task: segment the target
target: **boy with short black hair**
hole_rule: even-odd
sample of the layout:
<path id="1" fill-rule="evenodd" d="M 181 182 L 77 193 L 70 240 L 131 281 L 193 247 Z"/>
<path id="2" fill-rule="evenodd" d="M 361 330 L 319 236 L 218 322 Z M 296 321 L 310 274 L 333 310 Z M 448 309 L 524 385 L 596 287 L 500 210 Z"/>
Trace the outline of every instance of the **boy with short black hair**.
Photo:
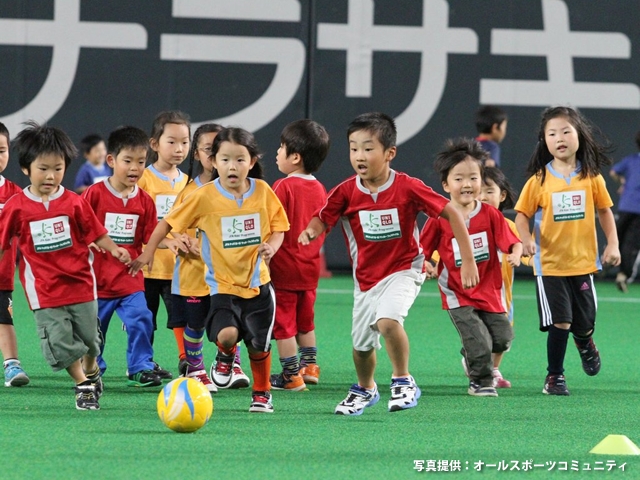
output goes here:
<path id="1" fill-rule="evenodd" d="M 86 161 L 80 168 L 76 175 L 74 186 L 75 191 L 79 194 L 83 193 L 88 187 L 105 179 L 112 173 L 110 167 L 105 162 L 107 152 L 104 140 L 100 135 L 94 133 L 86 136 L 80 141 L 80 149 Z"/>
<path id="2" fill-rule="evenodd" d="M 500 167 L 500 157 L 501 151 L 500 144 L 506 136 L 508 119 L 505 111 L 498 106 L 487 105 L 480 108 L 476 113 L 476 127 L 478 135 L 476 139 L 489 154 L 489 158 L 485 160 L 485 166 L 492 167 Z"/>
<path id="3" fill-rule="evenodd" d="M 130 254 L 115 244 L 109 237 L 106 230 L 98 221 L 90 207 L 81 197 L 61 186 L 64 173 L 77 152 L 70 138 L 60 129 L 28 121 L 26 128 L 17 135 L 14 144 L 23 173 L 31 179 L 31 185 L 9 199 L 0 215 L 0 255 L 11 248 L 15 236 L 21 253 L 20 276 L 30 307 L 33 311 L 44 357 L 55 372 L 65 368 L 75 382 L 76 408 L 80 410 L 98 410 L 102 384 L 96 358 L 100 352 L 101 337 L 97 317 L 97 307 L 92 254 L 88 245 L 94 243 L 124 263 L 130 263 Z"/>
<path id="4" fill-rule="evenodd" d="M 17 340 L 13 320 L 12 296 L 14 285 L 17 246 L 14 244 L 7 254 L 0 261 L 0 351 L 3 357 L 4 383 L 6 387 L 24 386 L 30 382 L 29 378 L 23 369 L 18 358 L 18 351 Z M 0 173 L 4 172 L 9 159 L 9 144 L 10 138 L 8 130 L 4 124 L 0 122 Z M 0 213 L 9 197 L 21 192 L 21 188 L 1 175 L 0 176 Z"/>
<path id="5" fill-rule="evenodd" d="M 276 297 L 276 314 L 273 335 L 276 341 L 283 373 L 271 375 L 270 380 L 273 389 L 294 391 L 305 390 L 306 383 L 315 384 L 319 382 L 320 369 L 317 363 L 317 351 L 314 320 L 314 307 L 320 271 L 320 250 L 323 243 L 322 239 L 309 247 L 301 246 L 297 240 L 298 232 L 304 230 L 316 211 L 323 205 L 326 199 L 326 188 L 311 174 L 317 171 L 327 155 L 330 145 L 329 135 L 323 127 L 314 121 L 305 119 L 292 122 L 285 126 L 281 135 L 281 142 L 276 159 L 279 170 L 288 176 L 275 182 L 273 188 L 284 208 L 291 224 L 290 231 L 285 233 L 284 240 L 278 254 L 271 260 L 270 271 Z"/>
<path id="6" fill-rule="evenodd" d="M 142 245 L 147 242 L 157 223 L 154 201 L 146 192 L 138 187 L 137 183 L 145 169 L 149 141 L 147 133 L 137 127 L 125 126 L 115 130 L 109 135 L 106 161 L 113 170 L 113 175 L 87 189 L 83 195 L 115 243 L 126 249 L 132 257 L 137 258 L 142 252 Z M 106 336 L 113 313 L 117 312 L 126 328 L 127 336 L 127 358 L 128 386 L 151 387 L 161 385 L 162 380 L 154 371 L 152 338 L 153 332 L 152 314 L 147 305 L 144 293 L 144 278 L 141 271 L 134 276 L 124 275 L 124 267 L 112 257 L 98 252 L 94 264 L 97 280 L 98 302 L 98 315 L 104 338 L 102 354 L 106 343 Z M 101 353 L 98 363 L 103 374 L 107 366 Z"/>
<path id="7" fill-rule="evenodd" d="M 425 278 L 425 259 L 418 240 L 417 216 L 421 211 L 432 217 L 441 216 L 448 219 L 460 246 L 462 276 L 464 288 L 472 288 L 479 281 L 470 241 L 462 216 L 447 200 L 417 179 L 391 169 L 390 163 L 396 155 L 396 129 L 394 120 L 381 112 L 362 114 L 352 121 L 347 130 L 351 162 L 356 174 L 330 190 L 325 204 L 314 216 L 307 227 L 299 236 L 299 242 L 305 245 L 318 238 L 327 228 L 341 221 L 353 265 L 355 286 L 352 330 L 353 358 L 359 383 L 352 385 L 346 398 L 336 406 L 335 413 L 345 415 L 361 415 L 364 409 L 377 403 L 380 398 L 374 376 L 376 364 L 376 350 L 381 348 L 379 336 L 383 336 L 392 367 L 391 396 L 388 405 L 389 411 L 398 411 L 415 407 L 422 392 L 409 372 L 409 342 L 403 324 Z"/>

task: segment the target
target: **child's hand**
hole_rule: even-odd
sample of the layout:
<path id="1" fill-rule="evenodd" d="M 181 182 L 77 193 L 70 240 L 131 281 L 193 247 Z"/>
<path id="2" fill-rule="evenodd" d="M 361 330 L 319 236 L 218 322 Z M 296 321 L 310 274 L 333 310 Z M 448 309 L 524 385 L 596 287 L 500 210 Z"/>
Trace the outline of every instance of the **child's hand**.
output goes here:
<path id="1" fill-rule="evenodd" d="M 437 278 L 437 270 L 436 266 L 431 263 L 431 261 L 425 261 L 425 267 L 426 279 L 433 279 Z"/>
<path id="2" fill-rule="evenodd" d="M 479 275 L 476 263 L 474 262 L 463 262 L 461 268 L 461 279 L 463 288 L 467 289 L 475 287 L 479 282 Z"/>
<path id="3" fill-rule="evenodd" d="M 165 248 L 170 250 L 176 256 L 182 253 L 188 253 L 189 249 L 187 245 L 183 242 L 181 238 L 166 238 L 160 243 L 159 248 Z"/>
<path id="4" fill-rule="evenodd" d="M 315 231 L 312 229 L 308 228 L 304 230 L 303 230 L 299 236 L 298 241 L 298 243 L 300 243 L 303 245 L 309 245 L 311 241 L 315 240 L 316 236 L 315 235 Z"/>
<path id="5" fill-rule="evenodd" d="M 123 263 L 127 264 L 127 265 L 131 263 L 131 258 L 129 252 L 125 249 L 121 247 L 117 247 L 117 248 L 111 251 L 112 256 L 116 258 Z"/>
<path id="6" fill-rule="evenodd" d="M 98 246 L 96 243 L 92 242 L 87 246 L 91 249 L 93 249 L 100 253 L 105 253 L 106 251 L 106 250 Z"/>
<path id="7" fill-rule="evenodd" d="M 521 258 L 520 254 L 514 253 L 512 253 L 507 255 L 506 259 L 509 264 L 513 267 L 519 267 L 521 263 Z"/>
<path id="8" fill-rule="evenodd" d="M 523 249 L 523 255 L 526 256 L 532 256 L 536 254 L 537 248 L 535 241 L 530 236 L 530 238 L 522 241 Z"/>
<path id="9" fill-rule="evenodd" d="M 611 266 L 616 266 L 620 265 L 621 261 L 621 255 L 618 247 L 613 247 L 608 244 L 602 255 L 601 260 L 604 265 Z"/>
<path id="10" fill-rule="evenodd" d="M 259 255 L 263 258 L 266 263 L 268 263 L 273 256 L 275 255 L 276 251 L 270 244 L 265 242 L 266 243 L 262 243 L 258 248 L 258 251 Z"/>
<path id="11" fill-rule="evenodd" d="M 153 255 L 146 251 L 142 251 L 144 252 L 136 259 L 130 262 L 129 267 L 129 274 L 134 277 L 143 267 L 144 265 L 148 265 L 148 271 L 151 272 L 152 268 L 153 259 Z"/>

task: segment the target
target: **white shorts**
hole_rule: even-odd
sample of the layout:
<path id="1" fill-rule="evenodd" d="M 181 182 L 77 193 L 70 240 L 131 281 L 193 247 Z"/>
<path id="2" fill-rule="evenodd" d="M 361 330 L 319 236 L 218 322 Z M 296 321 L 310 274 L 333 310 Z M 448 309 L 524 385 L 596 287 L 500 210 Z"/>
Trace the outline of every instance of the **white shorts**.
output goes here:
<path id="1" fill-rule="evenodd" d="M 425 275 L 414 270 L 405 270 L 389 275 L 369 290 L 364 292 L 360 291 L 356 288 L 354 292 L 354 299 L 352 333 L 353 349 L 360 351 L 367 351 L 381 348 L 380 339 L 380 334 L 377 328 L 377 320 L 385 318 L 394 320 L 402 325 L 409 310 L 416 298 L 425 279 Z"/>

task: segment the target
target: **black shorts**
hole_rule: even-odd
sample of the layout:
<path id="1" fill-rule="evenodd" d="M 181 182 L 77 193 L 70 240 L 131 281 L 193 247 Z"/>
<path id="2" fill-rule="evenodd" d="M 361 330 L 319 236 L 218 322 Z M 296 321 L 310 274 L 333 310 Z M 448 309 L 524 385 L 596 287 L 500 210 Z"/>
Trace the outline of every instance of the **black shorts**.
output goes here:
<path id="1" fill-rule="evenodd" d="M 12 297 L 12 291 L 0 291 L 0 324 L 13 325 Z"/>
<path id="2" fill-rule="evenodd" d="M 218 332 L 227 327 L 236 327 L 239 332 L 239 340 L 242 339 L 247 346 L 259 351 L 268 352 L 271 347 L 270 343 L 274 326 L 275 314 L 275 293 L 270 283 L 260 287 L 259 295 L 250 299 L 245 299 L 231 294 L 212 294 L 209 313 L 206 320 L 206 328 L 208 339 L 212 342 L 217 342 Z"/>
<path id="3" fill-rule="evenodd" d="M 537 276 L 536 290 L 537 294 L 537 300 L 541 331 L 547 331 L 552 324 L 571 323 L 571 332 L 579 336 L 583 336 L 594 329 L 597 309 L 597 298 L 592 274 L 582 275 L 565 277 Z"/>
<path id="4" fill-rule="evenodd" d="M 210 296 L 184 296 L 172 294 L 172 306 L 174 323 L 187 325 L 190 328 L 198 330 L 205 328 L 205 321 L 208 315 L 210 307 Z"/>

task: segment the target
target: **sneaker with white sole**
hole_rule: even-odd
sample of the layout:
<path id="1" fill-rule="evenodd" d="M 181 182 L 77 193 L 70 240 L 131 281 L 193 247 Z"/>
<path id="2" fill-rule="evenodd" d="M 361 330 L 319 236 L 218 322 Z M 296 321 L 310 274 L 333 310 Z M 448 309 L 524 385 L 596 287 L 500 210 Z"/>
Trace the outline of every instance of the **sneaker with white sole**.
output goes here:
<path id="1" fill-rule="evenodd" d="M 493 386 L 496 388 L 511 388 L 511 382 L 507 380 L 503 377 L 501 373 L 498 369 L 494 369 L 492 373 L 493 377 Z"/>
<path id="2" fill-rule="evenodd" d="M 185 376 L 188 378 L 192 378 L 200 382 L 206 387 L 209 392 L 213 393 L 217 393 L 218 390 L 216 386 L 209 377 L 205 369 L 190 371 L 190 367 L 187 367 L 186 374 Z"/>
<path id="3" fill-rule="evenodd" d="M 250 383 L 250 379 L 243 371 L 239 363 L 234 363 L 232 369 L 231 380 L 229 384 L 226 388 L 233 389 L 240 389 L 249 387 Z"/>
<path id="4" fill-rule="evenodd" d="M 27 385 L 30 381 L 30 379 L 22 368 L 19 360 L 11 359 L 13 360 L 7 360 L 4 364 L 4 376 L 5 378 L 4 383 L 5 387 L 15 387 Z"/>
<path id="5" fill-rule="evenodd" d="M 417 402 L 421 395 L 421 391 L 412 376 L 406 377 L 392 378 L 391 387 L 391 397 L 388 403 L 388 408 L 390 412 L 398 411 L 411 408 L 416 406 Z"/>
<path id="6" fill-rule="evenodd" d="M 587 375 L 592 376 L 597 375 L 601 368 L 601 357 L 592 337 L 590 337 L 588 343 L 582 348 L 574 338 L 574 340 L 580 356 L 583 370 Z"/>
<path id="7" fill-rule="evenodd" d="M 336 406 L 334 413 L 340 415 L 352 415 L 354 416 L 361 415 L 366 407 L 370 407 L 376 404 L 381 399 L 376 385 L 372 391 L 368 390 L 357 384 L 353 384 L 350 389 L 346 398 Z"/>
<path id="8" fill-rule="evenodd" d="M 210 372 L 210 377 L 218 388 L 224 389 L 229 388 L 232 380 L 234 356 L 232 355 L 223 355 L 219 352 L 216 357 L 216 361 L 211 365 Z"/>
<path id="9" fill-rule="evenodd" d="M 549 395 L 564 396 L 571 395 L 566 385 L 566 380 L 564 375 L 558 374 L 551 374 L 547 375 L 542 393 Z"/>
<path id="10" fill-rule="evenodd" d="M 498 395 L 496 389 L 492 386 L 482 386 L 475 382 L 471 381 L 469 384 L 468 393 L 469 395 L 483 397 L 497 397 Z"/>
<path id="11" fill-rule="evenodd" d="M 273 413 L 274 409 L 271 400 L 271 396 L 270 392 L 266 391 L 252 391 L 252 402 L 249 409 L 249 412 L 258 413 Z"/>
<path id="12" fill-rule="evenodd" d="M 74 389 L 75 390 L 76 408 L 79 410 L 99 410 L 100 406 L 95 392 L 95 386 L 91 385 L 76 385 Z"/>

